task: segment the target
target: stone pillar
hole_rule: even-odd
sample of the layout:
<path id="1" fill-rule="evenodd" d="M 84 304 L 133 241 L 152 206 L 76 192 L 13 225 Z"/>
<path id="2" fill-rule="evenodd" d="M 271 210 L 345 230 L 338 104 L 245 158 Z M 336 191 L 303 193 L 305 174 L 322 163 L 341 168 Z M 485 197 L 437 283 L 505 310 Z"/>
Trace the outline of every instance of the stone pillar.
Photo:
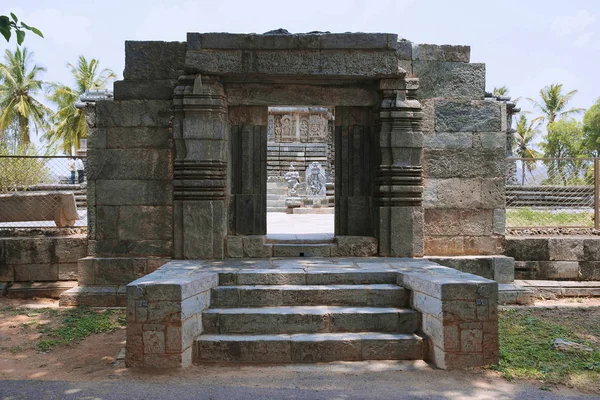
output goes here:
<path id="1" fill-rule="evenodd" d="M 224 258 L 224 243 L 227 232 L 227 212 L 226 199 L 228 132 L 226 101 L 223 87 L 215 77 L 196 75 L 198 76 L 182 76 L 174 95 L 175 118 L 173 122 L 173 134 L 175 146 L 174 167 L 174 257 L 180 259 Z"/>
<path id="2" fill-rule="evenodd" d="M 408 257 L 417 257 L 423 255 L 422 167 L 421 163 L 423 140 L 420 124 L 422 116 L 420 103 L 416 100 L 415 95 L 418 84 L 418 79 L 381 79 L 380 86 L 383 98 L 379 113 L 379 142 L 381 159 L 375 183 L 379 248 L 379 256 Z"/>

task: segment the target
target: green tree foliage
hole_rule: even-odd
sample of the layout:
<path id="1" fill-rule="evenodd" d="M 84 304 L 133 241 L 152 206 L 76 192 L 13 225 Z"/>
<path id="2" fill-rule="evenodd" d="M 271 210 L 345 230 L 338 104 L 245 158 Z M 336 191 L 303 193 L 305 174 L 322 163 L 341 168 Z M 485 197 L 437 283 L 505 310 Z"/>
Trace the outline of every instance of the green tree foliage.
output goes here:
<path id="1" fill-rule="evenodd" d="M 35 156 L 39 155 L 34 146 L 20 146 L 12 151 L 5 148 L 0 148 L 0 156 L 5 156 L 0 158 L 0 193 L 25 190 L 30 186 L 51 181 L 51 175 L 50 170 L 47 165 L 48 159 L 44 158 L 30 157 L 25 158 L 21 156 Z M 18 157 L 10 157 L 10 156 L 18 155 Z"/>
<path id="2" fill-rule="evenodd" d="M 20 144 L 26 146 L 30 143 L 30 130 L 32 122 L 36 133 L 46 125 L 47 117 L 52 111 L 33 97 L 42 90 L 43 81 L 38 77 L 45 69 L 36 65 L 29 69 L 34 53 L 29 53 L 27 48 L 18 48 L 13 52 L 6 50 L 5 55 L 5 63 L 0 65 L 0 141 L 5 130 L 17 120 L 19 127 Z"/>
<path id="3" fill-rule="evenodd" d="M 52 128 L 43 136 L 52 144 L 58 144 L 65 154 L 71 154 L 72 149 L 78 150 L 81 138 L 87 137 L 87 128 L 84 111 L 75 107 L 75 103 L 79 100 L 80 96 L 88 90 L 103 89 L 110 80 L 117 78 L 111 69 L 99 69 L 99 61 L 95 59 L 87 60 L 84 56 L 80 55 L 76 66 L 72 64 L 67 64 L 74 78 L 75 85 L 71 87 L 58 83 L 50 83 L 48 99 L 57 105 L 58 111 L 50 117 Z"/>
<path id="4" fill-rule="evenodd" d="M 507 96 L 509 91 L 507 87 L 505 85 L 498 88 L 499 87 L 494 87 L 493 91 L 493 95 L 496 96 Z"/>
<path id="5" fill-rule="evenodd" d="M 595 104 L 590 107 L 586 112 L 583 119 L 583 127 L 585 140 L 585 148 L 589 151 L 596 157 L 600 157 L 600 99 L 598 99 Z"/>
<path id="6" fill-rule="evenodd" d="M 0 33 L 9 43 L 13 31 L 15 33 L 19 47 L 23 43 L 27 30 L 30 31 L 43 38 L 43 33 L 36 28 L 28 25 L 21 21 L 20 24 L 17 17 L 14 13 L 10 13 L 10 17 L 5 15 L 0 15 Z"/>
<path id="7" fill-rule="evenodd" d="M 579 108 L 575 108 L 567 109 L 567 104 L 577 92 L 577 90 L 573 90 L 565 94 L 562 93 L 562 84 L 552 84 L 542 89 L 541 89 L 539 93 L 541 101 L 539 102 L 531 98 L 527 98 L 542 114 L 542 118 L 550 124 L 554 123 L 557 119 L 570 116 L 581 113 L 585 109 Z"/>
<path id="8" fill-rule="evenodd" d="M 540 145 L 544 153 L 544 157 L 551 158 L 573 158 L 573 160 L 548 160 L 544 162 L 547 164 L 549 180 L 545 183 L 566 185 L 569 184 L 582 184 L 582 172 L 588 164 L 584 161 L 575 159 L 583 157 L 587 154 L 584 144 L 584 137 L 582 124 L 574 119 L 562 119 L 548 125 L 548 132 L 546 138 Z"/>
<path id="9" fill-rule="evenodd" d="M 516 128 L 513 137 L 513 153 L 516 157 L 523 158 L 534 158 L 539 157 L 539 153 L 533 148 L 533 140 L 539 132 L 541 121 L 539 117 L 529 122 L 525 114 L 520 114 L 518 121 L 517 119 Z M 523 160 L 521 171 L 522 175 L 521 183 L 524 184 L 526 171 L 530 173 L 534 169 L 536 165 L 535 161 Z"/>

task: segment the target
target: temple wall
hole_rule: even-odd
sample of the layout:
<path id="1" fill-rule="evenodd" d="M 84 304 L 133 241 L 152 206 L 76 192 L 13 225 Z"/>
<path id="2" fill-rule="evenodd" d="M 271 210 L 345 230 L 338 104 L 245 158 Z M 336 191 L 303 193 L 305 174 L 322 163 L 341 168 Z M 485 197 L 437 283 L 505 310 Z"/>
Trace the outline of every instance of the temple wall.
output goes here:
<path id="1" fill-rule="evenodd" d="M 173 143 L 171 124 L 173 103 L 172 99 L 178 76 L 183 73 L 183 60 L 186 48 L 185 43 L 145 42 L 126 42 L 126 64 L 123 81 L 114 82 L 114 101 L 101 101 L 96 104 L 95 115 L 88 119 L 88 257 L 79 261 L 79 283 L 85 285 L 123 285 L 148 273 L 160 265 L 160 260 L 173 257 Z"/>
<path id="2" fill-rule="evenodd" d="M 425 189 L 423 199 L 425 231 L 425 255 L 479 255 L 502 254 L 503 250 L 505 211 L 506 144 L 508 127 L 506 103 L 485 99 L 485 64 L 469 63 L 470 48 L 466 46 L 413 45 L 411 60 L 404 60 L 404 67 L 419 79 L 420 85 L 417 95 L 423 107 L 423 173 Z"/>

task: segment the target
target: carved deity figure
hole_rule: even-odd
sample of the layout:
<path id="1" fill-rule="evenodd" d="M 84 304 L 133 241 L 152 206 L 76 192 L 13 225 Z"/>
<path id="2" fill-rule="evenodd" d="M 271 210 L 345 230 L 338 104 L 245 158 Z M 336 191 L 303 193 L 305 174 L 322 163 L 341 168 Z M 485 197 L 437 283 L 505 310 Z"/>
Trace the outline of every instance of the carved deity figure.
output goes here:
<path id="1" fill-rule="evenodd" d="M 289 171 L 283 176 L 288 185 L 288 195 L 292 197 L 297 196 L 297 189 L 299 185 L 299 172 L 295 170 L 293 161 L 290 165 Z"/>
<path id="2" fill-rule="evenodd" d="M 325 172 L 321 165 L 317 162 L 313 162 L 310 166 L 306 171 L 306 187 L 308 195 L 317 196 L 326 196 L 326 177 Z"/>

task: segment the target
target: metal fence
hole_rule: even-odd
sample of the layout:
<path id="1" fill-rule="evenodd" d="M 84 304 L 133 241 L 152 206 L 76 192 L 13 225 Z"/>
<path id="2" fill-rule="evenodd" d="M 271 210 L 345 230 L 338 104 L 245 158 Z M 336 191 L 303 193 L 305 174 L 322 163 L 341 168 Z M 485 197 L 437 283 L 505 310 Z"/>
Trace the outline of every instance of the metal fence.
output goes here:
<path id="1" fill-rule="evenodd" d="M 506 189 L 506 228 L 599 228 L 599 158 L 511 158 Z"/>
<path id="2" fill-rule="evenodd" d="M 87 218 L 85 158 L 81 157 L 53 156 L 0 156 L 0 228 L 41 228 L 64 227 L 87 227 Z"/>

